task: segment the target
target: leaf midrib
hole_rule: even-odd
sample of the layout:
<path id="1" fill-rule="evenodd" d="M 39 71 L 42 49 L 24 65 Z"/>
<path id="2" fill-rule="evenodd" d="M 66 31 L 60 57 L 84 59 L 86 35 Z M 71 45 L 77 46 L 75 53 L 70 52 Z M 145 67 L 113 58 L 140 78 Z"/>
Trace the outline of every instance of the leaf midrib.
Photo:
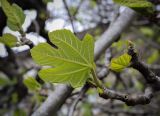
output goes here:
<path id="1" fill-rule="evenodd" d="M 14 10 L 13 14 L 16 19 L 18 23 L 18 26 L 21 25 L 21 21 L 20 20 L 18 16 L 17 18 L 17 14 L 14 12 L 16 12 L 14 7 L 12 6 L 11 5 L 12 9 L 13 10 Z"/>
<path id="2" fill-rule="evenodd" d="M 51 57 L 56 59 L 60 59 L 64 61 L 76 64 L 80 64 L 79 65 L 87 67 L 92 68 L 91 66 L 78 62 L 71 60 L 60 57 L 50 55 L 46 54 L 45 53 L 46 56 Z"/>
<path id="3" fill-rule="evenodd" d="M 87 67 L 83 67 L 85 68 L 82 68 L 78 70 L 73 71 L 68 73 L 67 71 L 67 73 L 59 74 L 53 74 L 58 76 L 59 75 L 60 76 L 65 75 L 63 76 L 73 74 L 79 72 L 80 72 L 87 69 Z"/>

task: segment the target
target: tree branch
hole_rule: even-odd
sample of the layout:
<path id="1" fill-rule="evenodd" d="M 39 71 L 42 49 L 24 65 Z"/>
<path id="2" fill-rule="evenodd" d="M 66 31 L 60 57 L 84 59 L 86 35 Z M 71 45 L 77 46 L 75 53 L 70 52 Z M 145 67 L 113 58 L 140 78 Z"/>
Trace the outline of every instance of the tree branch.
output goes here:
<path id="1" fill-rule="evenodd" d="M 71 106 L 69 110 L 68 116 L 73 116 L 74 112 L 74 110 L 75 110 L 78 103 L 83 97 L 89 88 L 89 85 L 87 84 L 85 84 L 81 90 L 78 96 L 75 100 Z"/>
<path id="2" fill-rule="evenodd" d="M 152 93 L 154 91 L 159 91 L 160 89 L 160 77 L 156 75 L 149 69 L 147 65 L 140 61 L 138 56 L 137 53 L 136 51 L 135 53 L 134 45 L 131 43 L 129 43 L 128 54 L 132 56 L 131 63 L 131 67 L 137 70 L 142 74 L 146 81 L 152 88 L 146 88 L 145 93 L 142 95 L 140 95 L 136 94 L 138 95 L 132 94 L 134 95 L 126 94 L 125 94 L 118 92 L 105 88 L 104 88 L 102 93 L 99 94 L 102 98 L 107 99 L 115 99 L 120 100 L 124 102 L 128 105 L 131 105 L 144 104 L 142 105 L 150 103 L 151 100 L 153 96 Z"/>
<path id="3" fill-rule="evenodd" d="M 132 61 L 131 67 L 139 71 L 143 76 L 148 84 L 152 87 L 154 91 L 159 91 L 160 89 L 160 77 L 156 75 L 156 74 L 151 71 L 147 65 L 140 61 L 138 56 L 137 53 L 136 53 L 133 45 L 130 45 L 128 49 L 128 54 L 132 56 L 131 63 Z"/>
<path id="4" fill-rule="evenodd" d="M 112 25 L 110 25 L 108 29 L 103 33 L 99 39 L 95 44 L 95 60 L 96 60 L 100 57 L 101 53 L 105 51 L 113 42 L 115 42 L 120 35 L 131 23 L 131 22 L 134 18 L 136 14 L 134 11 L 128 8 L 126 8 L 120 15 Z"/>
<path id="5" fill-rule="evenodd" d="M 66 2 L 66 0 L 63 0 L 64 5 L 69 17 L 69 19 L 71 23 L 74 34 L 76 34 L 75 27 L 74 26 L 73 17 L 70 12 L 70 11 Z"/>
<path id="6" fill-rule="evenodd" d="M 104 88 L 104 92 L 99 94 L 100 96 L 101 97 L 105 99 L 113 99 L 120 100 L 126 103 L 127 105 L 132 106 L 139 104 L 144 104 L 142 105 L 150 103 L 152 96 L 153 98 L 152 93 L 152 89 L 150 88 L 146 88 L 145 93 L 141 95 L 137 94 L 126 94 L 119 92 L 114 91 L 106 88 Z"/>
<path id="7" fill-rule="evenodd" d="M 45 101 L 32 115 L 33 116 L 50 116 L 51 114 L 54 115 L 52 114 L 56 115 L 57 110 L 64 104 L 65 100 L 69 97 L 72 92 L 73 88 L 69 86 L 65 85 L 58 85 L 53 93 L 51 93 L 47 99 Z"/>

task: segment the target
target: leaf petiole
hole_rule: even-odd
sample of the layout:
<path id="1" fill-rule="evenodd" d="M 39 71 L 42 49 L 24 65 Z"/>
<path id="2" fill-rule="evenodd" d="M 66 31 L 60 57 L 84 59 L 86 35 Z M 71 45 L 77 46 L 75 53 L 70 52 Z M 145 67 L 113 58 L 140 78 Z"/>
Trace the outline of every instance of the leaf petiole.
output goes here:
<path id="1" fill-rule="evenodd" d="M 102 90 L 103 88 L 103 86 L 100 80 L 98 79 L 95 69 L 92 69 L 91 72 L 95 83 L 97 87 L 101 88 Z"/>

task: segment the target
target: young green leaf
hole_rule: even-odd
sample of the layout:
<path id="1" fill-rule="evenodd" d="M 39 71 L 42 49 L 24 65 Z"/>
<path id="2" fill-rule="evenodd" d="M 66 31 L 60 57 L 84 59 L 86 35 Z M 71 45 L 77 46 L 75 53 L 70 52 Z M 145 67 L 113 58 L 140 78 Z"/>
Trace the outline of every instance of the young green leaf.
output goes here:
<path id="1" fill-rule="evenodd" d="M 114 2 L 123 6 L 126 6 L 132 8 L 148 8 L 153 6 L 153 4 L 152 3 L 147 1 L 148 0 L 114 0 Z"/>
<path id="2" fill-rule="evenodd" d="M 83 40 L 84 41 L 79 40 L 73 33 L 68 30 L 63 29 L 65 30 L 59 30 L 51 32 L 49 34 L 50 41 L 58 47 L 58 49 L 54 48 L 53 48 L 48 44 L 46 43 L 40 44 L 32 49 L 31 52 L 33 58 L 39 65 L 46 66 L 50 66 L 53 68 L 43 69 L 39 72 L 40 77 L 45 81 L 47 82 L 58 83 L 65 83 L 70 84 L 74 87 L 78 87 L 83 85 L 86 81 L 91 69 L 93 68 L 94 61 L 93 57 L 94 49 L 94 44 L 93 39 L 90 35 L 86 35 Z"/>
<path id="3" fill-rule="evenodd" d="M 7 17 L 7 26 L 14 31 L 20 31 L 22 27 L 23 22 L 24 24 L 25 18 L 25 14 L 24 14 L 22 9 L 17 5 L 16 4 L 10 5 L 7 0 L 0 0 L 2 7 L 2 8 L 5 13 Z"/>
<path id="4" fill-rule="evenodd" d="M 18 42 L 16 37 L 14 35 L 7 33 L 8 34 L 3 34 L 2 38 L 1 36 L 0 39 L 0 43 L 2 43 L 9 47 L 13 47 L 16 46 L 17 42 Z"/>
<path id="5" fill-rule="evenodd" d="M 24 79 L 23 82 L 28 89 L 32 91 L 35 91 L 40 89 L 41 85 L 32 77 L 28 77 Z"/>
<path id="6" fill-rule="evenodd" d="M 129 66 L 131 61 L 131 56 L 126 53 L 116 58 L 113 58 L 111 61 L 109 68 L 114 71 L 116 72 L 120 72 L 121 71 L 125 68 Z"/>

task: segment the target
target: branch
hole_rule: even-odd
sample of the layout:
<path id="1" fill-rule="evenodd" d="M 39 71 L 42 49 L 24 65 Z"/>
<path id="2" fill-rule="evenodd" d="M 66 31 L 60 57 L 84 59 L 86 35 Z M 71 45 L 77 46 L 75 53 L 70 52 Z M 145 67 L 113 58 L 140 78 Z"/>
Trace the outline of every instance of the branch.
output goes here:
<path id="1" fill-rule="evenodd" d="M 131 22 L 134 18 L 136 14 L 134 11 L 128 8 L 126 8 L 120 15 L 112 25 L 111 24 L 107 30 L 106 30 L 95 44 L 95 60 L 96 60 L 100 57 L 101 53 L 105 51 L 108 47 L 110 47 L 113 42 L 115 42 L 120 35 L 131 23 Z"/>
<path id="2" fill-rule="evenodd" d="M 95 44 L 95 60 L 99 59 L 98 58 L 106 48 L 107 48 L 116 40 L 115 38 L 119 36 L 123 31 L 131 22 L 135 15 L 135 12 L 130 9 L 126 8 L 112 25 L 112 26 L 108 27 L 110 28 L 106 30 L 100 38 Z M 66 95 L 67 96 L 71 94 L 73 89 L 70 89 L 72 88 L 65 85 L 60 85 L 59 88 L 55 89 L 55 91 L 49 95 L 49 96 L 45 102 L 31 115 L 34 116 L 47 116 L 51 115 L 51 112 L 52 110 L 56 112 L 65 101 L 67 99 Z M 60 87 L 62 89 L 59 89 Z M 56 107 L 59 106 L 58 108 Z M 114 27 L 115 26 L 117 27 Z M 49 101 L 51 102 L 48 102 Z"/>
<path id="3" fill-rule="evenodd" d="M 154 70 L 160 70 L 160 65 L 158 64 L 154 64 L 152 65 L 147 65 L 149 69 Z"/>
<path id="4" fill-rule="evenodd" d="M 30 48 L 31 50 L 34 46 L 34 45 L 32 41 L 26 38 L 26 34 L 23 30 L 22 28 L 20 31 L 19 31 L 21 35 L 20 42 L 21 45 L 28 45 Z"/>
<path id="5" fill-rule="evenodd" d="M 76 33 L 73 21 L 73 17 L 70 12 L 68 6 L 66 2 L 66 0 L 63 0 L 64 5 L 69 17 L 70 23 L 71 21 L 72 28 L 74 33 L 76 34 Z"/>
<path id="6" fill-rule="evenodd" d="M 125 94 L 118 92 L 105 88 L 104 87 L 103 92 L 99 94 L 102 98 L 107 99 L 113 99 L 120 100 L 124 102 L 128 105 L 131 105 L 144 104 L 142 105 L 150 103 L 151 100 L 153 96 L 152 93 L 154 91 L 159 91 L 160 89 L 160 77 L 156 75 L 149 69 L 147 65 L 140 61 L 138 56 L 136 52 L 135 53 L 134 45 L 131 43 L 129 43 L 128 54 L 132 56 L 131 63 L 131 67 L 137 70 L 142 74 L 146 81 L 152 88 L 146 88 L 145 93 L 143 95 L 133 94 L 134 95 L 130 94 Z"/>
<path id="7" fill-rule="evenodd" d="M 80 92 L 80 93 L 73 103 L 69 110 L 68 116 L 73 116 L 74 112 L 74 110 L 75 110 L 78 103 L 83 97 L 89 88 L 89 85 L 87 84 L 84 86 L 83 87 Z"/>
<path id="8" fill-rule="evenodd" d="M 132 106 L 139 104 L 144 104 L 142 105 L 150 103 L 151 100 L 153 96 L 152 95 L 152 90 L 153 89 L 149 88 L 146 89 L 144 94 L 143 95 L 135 94 L 126 94 L 118 92 L 105 88 L 103 93 L 98 94 L 101 95 L 99 96 L 105 99 L 113 99 L 120 100 L 126 103 L 127 105 Z"/>
<path id="9" fill-rule="evenodd" d="M 152 87 L 154 91 L 159 91 L 160 89 L 160 77 L 156 75 L 156 74 L 151 71 L 147 65 L 140 61 L 138 56 L 137 53 L 136 53 L 133 45 L 130 45 L 128 50 L 128 54 L 132 56 L 131 63 L 132 61 L 131 67 L 139 71 L 143 76 L 148 84 Z"/>
<path id="10" fill-rule="evenodd" d="M 77 8 L 76 9 L 76 10 L 73 15 L 75 17 L 79 10 L 81 6 L 84 1 L 85 0 L 81 0 Z"/>
<path id="11" fill-rule="evenodd" d="M 49 115 L 53 114 L 51 115 L 56 114 L 57 110 L 64 104 L 65 100 L 69 97 L 72 92 L 73 88 L 69 87 L 71 86 L 63 85 L 58 85 L 53 93 L 51 93 L 47 99 L 45 101 L 32 115 L 33 116 L 51 116 Z"/>

